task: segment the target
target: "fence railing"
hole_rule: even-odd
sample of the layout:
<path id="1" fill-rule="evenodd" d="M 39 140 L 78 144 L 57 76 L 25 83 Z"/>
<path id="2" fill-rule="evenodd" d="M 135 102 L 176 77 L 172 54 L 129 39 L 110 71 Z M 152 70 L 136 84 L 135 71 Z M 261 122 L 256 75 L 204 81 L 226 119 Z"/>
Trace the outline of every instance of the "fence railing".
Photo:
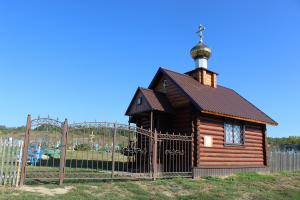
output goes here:
<path id="1" fill-rule="evenodd" d="M 270 172 L 292 171 L 300 171 L 300 152 L 270 152 L 269 157 L 269 162 Z"/>
<path id="2" fill-rule="evenodd" d="M 21 140 L 17 140 L 13 138 L 9 137 L 11 138 L 0 138 L 0 185 L 14 186 L 18 186 L 19 182 L 20 172 L 20 166 L 22 155 L 23 141 Z"/>
<path id="3" fill-rule="evenodd" d="M 31 120 L 30 114 L 27 119 L 26 129 L 24 139 L 23 155 L 21 164 L 20 187 L 24 184 L 25 180 L 58 180 L 61 185 L 65 179 L 71 180 L 88 179 L 109 179 L 116 178 L 120 179 L 152 178 L 152 179 L 178 176 L 187 176 L 192 177 L 192 136 L 169 134 L 163 134 L 153 131 L 116 123 L 102 122 L 84 122 L 72 124 L 68 124 L 67 118 L 64 123 L 48 118 L 39 118 Z"/>

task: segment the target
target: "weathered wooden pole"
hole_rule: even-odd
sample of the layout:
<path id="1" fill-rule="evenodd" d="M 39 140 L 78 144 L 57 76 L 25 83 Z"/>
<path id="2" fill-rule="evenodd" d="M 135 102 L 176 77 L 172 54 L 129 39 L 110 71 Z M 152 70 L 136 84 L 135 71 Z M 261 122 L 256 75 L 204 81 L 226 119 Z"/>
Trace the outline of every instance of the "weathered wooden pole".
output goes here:
<path id="1" fill-rule="evenodd" d="M 26 167 L 27 163 L 28 149 L 30 138 L 31 121 L 31 116 L 29 115 L 28 114 L 27 119 L 26 128 L 24 137 L 24 141 L 23 146 L 24 144 L 22 155 L 21 171 L 20 180 L 20 186 L 21 188 L 24 184 L 24 183 L 26 176 Z"/>
<path id="2" fill-rule="evenodd" d="M 151 111 L 150 116 L 150 131 L 153 132 L 153 111 Z"/>
<path id="3" fill-rule="evenodd" d="M 19 147 L 21 148 L 19 150 L 18 148 L 19 156 L 19 157 L 16 162 L 17 168 L 16 180 L 15 184 L 17 188 L 19 185 L 20 176 L 21 170 L 21 166 L 23 155 L 22 156 L 23 152 L 23 147 L 24 141 L 22 141 Z"/>
<path id="4" fill-rule="evenodd" d="M 66 157 L 67 143 L 68 127 L 68 121 L 69 120 L 65 119 L 62 132 L 61 145 L 61 150 L 60 167 L 59 184 L 60 185 L 62 185 L 65 177 L 65 173 Z"/>
<path id="5" fill-rule="evenodd" d="M 4 163 L 5 165 L 6 150 L 7 143 L 6 141 L 8 140 L 3 140 L 3 143 L 1 144 L 3 147 L 2 152 L 2 156 L 1 160 L 0 160 L 2 164 L 1 163 L 0 176 L 0 185 L 4 184 L 5 174 L 4 169 L 5 171 L 5 167 Z"/>
<path id="6" fill-rule="evenodd" d="M 112 157 L 112 171 L 111 175 L 112 179 L 114 177 L 115 165 L 115 143 L 116 143 L 115 139 L 116 141 L 117 127 L 115 122 L 114 126 L 113 141 Z"/>
<path id="7" fill-rule="evenodd" d="M 156 128 L 153 134 L 153 140 L 154 138 L 153 147 L 152 162 L 153 176 L 153 180 L 156 180 L 157 176 L 157 142 L 158 138 L 157 137 L 157 133 Z"/>
<path id="8" fill-rule="evenodd" d="M 150 132 L 151 136 L 150 134 L 151 137 L 149 137 L 149 148 L 148 146 L 149 152 L 150 152 L 148 156 L 150 157 L 150 166 L 153 166 L 152 162 L 153 164 L 153 136 L 152 138 L 153 130 L 153 111 L 151 111 L 150 114 Z"/>

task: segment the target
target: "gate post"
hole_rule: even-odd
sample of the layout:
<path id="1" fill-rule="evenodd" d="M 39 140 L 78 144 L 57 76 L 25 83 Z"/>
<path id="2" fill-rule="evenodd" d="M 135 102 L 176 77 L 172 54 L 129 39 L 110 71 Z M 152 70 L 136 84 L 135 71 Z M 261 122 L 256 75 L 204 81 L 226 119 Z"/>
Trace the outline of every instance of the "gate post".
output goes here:
<path id="1" fill-rule="evenodd" d="M 27 158 L 28 152 L 29 140 L 31 125 L 31 115 L 28 115 L 27 118 L 26 128 L 24 137 L 24 141 L 23 146 L 24 144 L 22 155 L 21 169 L 20 182 L 20 186 L 21 188 L 24 184 L 25 179 L 26 175 L 26 173 Z"/>
<path id="2" fill-rule="evenodd" d="M 153 134 L 155 135 L 153 135 L 154 141 L 152 151 L 153 149 L 152 158 L 152 166 L 153 174 L 152 176 L 153 180 L 156 180 L 157 176 L 157 138 L 158 140 L 157 135 L 157 133 L 156 128 Z"/>
<path id="3" fill-rule="evenodd" d="M 116 140 L 115 142 L 116 138 L 117 131 L 116 122 L 114 125 L 113 141 L 112 158 L 112 171 L 111 178 L 115 177 L 114 176 L 115 166 L 115 146 Z"/>
<path id="4" fill-rule="evenodd" d="M 62 185 L 64 180 L 65 174 L 66 157 L 67 141 L 68 125 L 68 121 L 69 120 L 65 119 L 63 128 L 62 133 L 61 146 L 61 150 L 60 167 L 59 184 L 60 185 Z"/>

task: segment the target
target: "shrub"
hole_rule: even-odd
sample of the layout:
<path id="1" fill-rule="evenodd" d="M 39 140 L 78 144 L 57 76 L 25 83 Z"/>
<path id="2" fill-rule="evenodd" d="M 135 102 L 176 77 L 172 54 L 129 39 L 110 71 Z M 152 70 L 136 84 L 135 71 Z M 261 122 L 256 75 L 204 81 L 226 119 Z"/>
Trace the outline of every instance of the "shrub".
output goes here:
<path id="1" fill-rule="evenodd" d="M 92 150 L 91 146 L 88 144 L 79 144 L 75 146 L 74 150 L 77 151 L 88 151 Z"/>

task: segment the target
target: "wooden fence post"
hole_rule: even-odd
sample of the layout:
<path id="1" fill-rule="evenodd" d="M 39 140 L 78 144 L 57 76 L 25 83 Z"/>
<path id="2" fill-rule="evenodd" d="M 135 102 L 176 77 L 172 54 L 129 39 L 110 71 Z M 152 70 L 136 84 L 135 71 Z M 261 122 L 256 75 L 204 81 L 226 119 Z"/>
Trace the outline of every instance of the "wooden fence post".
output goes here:
<path id="1" fill-rule="evenodd" d="M 157 176 L 157 140 L 158 140 L 157 136 L 157 132 L 155 129 L 154 134 L 154 138 L 153 136 L 154 140 L 153 145 L 152 151 L 153 149 L 152 160 L 152 167 L 153 173 L 152 177 L 153 175 L 153 180 L 156 180 Z"/>
<path id="2" fill-rule="evenodd" d="M 2 157 L 1 160 L 1 164 L 0 168 L 1 166 L 0 173 L 0 184 L 1 186 L 4 182 L 5 176 L 4 169 L 5 171 L 5 167 L 4 163 L 5 164 L 6 148 L 6 140 L 4 139 L 1 145 L 2 147 L 3 145 L 3 149 L 1 149 L 2 156 L 0 157 Z"/>
<path id="3" fill-rule="evenodd" d="M 117 131 L 116 122 L 114 125 L 113 141 L 112 158 L 112 171 L 111 175 L 112 179 L 114 177 L 115 165 L 115 146 L 116 140 L 115 142 L 116 138 Z"/>
<path id="4" fill-rule="evenodd" d="M 7 141 L 7 151 L 5 163 L 5 169 L 6 167 L 5 171 L 4 182 L 4 186 L 5 186 L 7 182 L 9 185 L 9 179 L 10 175 L 9 177 L 10 173 L 9 175 L 10 165 L 11 159 L 10 155 L 11 157 L 12 143 L 9 141 Z"/>
<path id="5" fill-rule="evenodd" d="M 269 160 L 268 162 L 270 166 L 269 167 L 270 172 L 274 171 L 273 170 L 274 165 L 273 164 L 273 158 L 274 160 L 273 152 L 270 152 L 269 155 L 268 161 Z"/>
<path id="6" fill-rule="evenodd" d="M 68 126 L 68 121 L 69 120 L 65 119 L 63 128 L 62 132 L 61 147 L 61 151 L 60 166 L 59 185 L 62 185 L 65 177 L 65 173 L 66 157 L 67 144 Z"/>
<path id="7" fill-rule="evenodd" d="M 31 117 L 29 114 L 27 117 L 27 121 L 25 133 L 24 138 L 24 144 L 22 156 L 21 170 L 20 181 L 20 186 L 21 188 L 24 184 L 25 179 L 26 175 L 26 171 L 27 159 L 28 151 L 29 141 L 31 125 Z"/>
<path id="8" fill-rule="evenodd" d="M 21 166 L 23 155 L 22 156 L 23 152 L 23 146 L 24 142 L 23 140 L 20 144 L 20 149 L 18 150 L 19 154 L 19 158 L 17 160 L 17 167 L 16 180 L 15 184 L 17 188 L 19 185 L 20 176 L 21 170 Z"/>
<path id="9" fill-rule="evenodd" d="M 296 154 L 296 160 L 297 166 L 296 164 L 297 171 L 300 170 L 300 155 L 298 151 Z"/>

